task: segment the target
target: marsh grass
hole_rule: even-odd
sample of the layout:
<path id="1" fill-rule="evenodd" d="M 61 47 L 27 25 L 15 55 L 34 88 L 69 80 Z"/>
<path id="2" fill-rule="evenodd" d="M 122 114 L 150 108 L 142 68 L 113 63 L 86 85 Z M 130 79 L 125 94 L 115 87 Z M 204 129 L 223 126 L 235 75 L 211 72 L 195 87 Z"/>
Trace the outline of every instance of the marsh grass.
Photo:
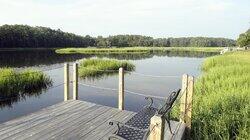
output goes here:
<path id="1" fill-rule="evenodd" d="M 84 59 L 80 61 L 79 66 L 79 76 L 82 78 L 92 78 L 90 77 L 96 78 L 101 77 L 105 75 L 110 75 L 118 73 L 119 68 L 122 67 L 125 69 L 123 70 L 132 71 L 135 69 L 135 65 L 127 61 L 123 61 L 112 59 Z"/>
<path id="2" fill-rule="evenodd" d="M 63 54 L 73 54 L 77 53 L 86 54 L 147 54 L 160 52 L 171 51 L 182 51 L 201 52 L 220 52 L 220 50 L 224 49 L 221 47 L 128 47 L 114 48 L 116 47 L 108 48 L 96 48 L 93 47 L 89 48 L 70 48 L 58 49 L 57 48 L 56 53 Z"/>
<path id="3" fill-rule="evenodd" d="M 19 72 L 16 71 L 10 68 L 0 68 L 0 100 L 15 98 L 34 95 L 35 93 L 39 92 L 44 89 L 52 85 L 52 80 L 46 75 L 41 72 L 33 70 L 26 70 Z"/>
<path id="4" fill-rule="evenodd" d="M 202 67 L 203 74 L 202 75 L 195 84 L 195 92 L 193 100 L 192 121 L 192 139 L 250 139 L 250 71 L 250 51 L 246 52 L 238 52 L 230 53 L 223 55 L 207 58 L 203 64 Z M 180 108 L 176 107 L 173 114 L 177 117 L 177 113 Z"/>

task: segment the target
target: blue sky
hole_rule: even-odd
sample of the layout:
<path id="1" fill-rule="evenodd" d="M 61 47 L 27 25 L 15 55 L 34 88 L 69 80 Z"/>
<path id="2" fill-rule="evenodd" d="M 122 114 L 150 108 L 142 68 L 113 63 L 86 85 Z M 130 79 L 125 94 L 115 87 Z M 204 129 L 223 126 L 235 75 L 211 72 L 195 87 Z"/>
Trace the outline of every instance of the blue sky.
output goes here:
<path id="1" fill-rule="evenodd" d="M 120 34 L 135 34 L 146 35 L 156 37 L 181 37 L 196 36 L 223 37 L 236 39 L 239 34 L 250 28 L 250 0 L 56 0 L 0 0 L 0 24 L 26 24 L 34 26 L 45 26 L 55 29 L 59 28 L 64 31 L 71 32 L 82 35 L 88 35 L 95 36 L 102 35 L 104 36 Z"/>

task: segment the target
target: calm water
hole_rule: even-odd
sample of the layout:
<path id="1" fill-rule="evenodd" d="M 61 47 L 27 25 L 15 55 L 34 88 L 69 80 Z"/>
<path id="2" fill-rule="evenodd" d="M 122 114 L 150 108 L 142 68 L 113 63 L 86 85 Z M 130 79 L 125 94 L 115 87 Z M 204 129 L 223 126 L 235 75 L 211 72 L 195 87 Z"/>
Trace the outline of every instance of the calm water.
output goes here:
<path id="1" fill-rule="evenodd" d="M 204 58 L 216 54 L 210 53 L 201 53 L 171 52 L 159 54 L 131 55 L 106 55 L 98 56 L 77 54 L 75 55 L 62 55 L 54 53 L 52 50 L 41 50 L 39 51 L 0 51 L 0 67 L 12 67 L 18 70 L 30 67 L 37 69 L 52 69 L 45 72 L 47 74 L 52 78 L 54 87 L 55 86 L 63 82 L 63 68 L 55 69 L 54 68 L 61 66 L 66 62 L 72 63 L 80 59 L 85 58 L 97 57 L 108 58 L 124 59 L 132 61 L 136 66 L 136 72 L 151 75 L 174 76 L 180 76 L 178 77 L 149 77 L 133 74 L 125 74 L 125 89 L 132 91 L 149 95 L 166 96 L 173 90 L 181 87 L 181 75 L 185 73 L 196 76 L 197 77 L 200 73 L 199 68 Z M 0 122 L 2 122 L 36 111 L 40 109 L 63 101 L 63 86 L 49 89 L 41 94 L 36 94 L 32 96 L 26 97 L 18 101 L 11 101 L 4 103 L 3 101 L 0 105 Z M 117 91 L 111 91 L 89 87 L 79 85 L 79 99 L 104 105 L 115 107 L 117 106 Z M 118 75 L 113 75 L 111 76 L 107 76 L 100 79 L 78 80 L 82 83 L 104 87 L 113 88 L 118 88 Z M 127 93 L 125 95 L 125 109 L 135 111 L 139 110 L 142 106 L 146 104 L 144 97 Z"/>

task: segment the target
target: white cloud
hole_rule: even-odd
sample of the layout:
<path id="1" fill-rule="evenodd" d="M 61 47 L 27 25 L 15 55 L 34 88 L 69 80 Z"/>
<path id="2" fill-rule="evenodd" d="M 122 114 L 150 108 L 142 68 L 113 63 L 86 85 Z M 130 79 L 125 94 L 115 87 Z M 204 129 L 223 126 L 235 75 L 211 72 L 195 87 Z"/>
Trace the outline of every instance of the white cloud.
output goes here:
<path id="1" fill-rule="evenodd" d="M 62 0 L 58 1 L 44 0 L 0 0 L 0 24 L 23 24 L 47 26 L 54 28 L 60 28 L 65 31 L 78 33 L 79 34 L 101 35 L 120 34 L 143 34 L 157 37 L 178 36 L 218 36 L 235 38 L 237 34 L 249 27 L 250 11 L 250 2 L 242 0 L 242 5 L 240 0 L 236 2 L 232 0 Z"/>

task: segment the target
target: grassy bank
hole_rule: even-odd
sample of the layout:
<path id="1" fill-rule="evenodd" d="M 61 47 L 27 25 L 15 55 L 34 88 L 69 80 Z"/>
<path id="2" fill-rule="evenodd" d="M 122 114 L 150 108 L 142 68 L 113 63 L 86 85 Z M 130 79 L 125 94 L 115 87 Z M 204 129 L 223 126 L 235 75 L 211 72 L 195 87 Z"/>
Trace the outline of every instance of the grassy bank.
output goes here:
<path id="1" fill-rule="evenodd" d="M 202 66 L 202 76 L 197 81 L 195 85 L 195 92 L 193 101 L 192 122 L 192 135 L 193 139 L 250 139 L 250 52 L 235 52 L 213 57 L 206 59 Z"/>
<path id="2" fill-rule="evenodd" d="M 43 89 L 44 89 L 51 85 L 52 83 L 51 79 L 46 75 L 41 72 L 40 72 L 33 70 L 27 70 L 20 72 L 18 72 L 12 69 L 8 68 L 0 68 L 0 99 L 7 99 L 9 98 L 23 96 L 24 94 L 27 95 L 40 91 Z"/>
<path id="3" fill-rule="evenodd" d="M 121 54 L 128 53 L 126 54 L 141 53 L 151 53 L 155 52 L 174 51 L 184 51 L 203 52 L 218 52 L 224 48 L 220 47 L 124 47 L 122 48 L 72 48 L 58 49 L 57 48 L 56 53 L 63 54 L 72 54 L 76 53 L 87 54 Z"/>
<path id="4" fill-rule="evenodd" d="M 104 75 L 118 73 L 119 68 L 122 67 L 126 70 L 131 71 L 132 71 L 135 69 L 135 65 L 127 61 L 122 61 L 111 59 L 83 59 L 85 60 L 81 60 L 79 66 L 79 76 L 83 78 L 92 77 L 99 77 Z"/>

